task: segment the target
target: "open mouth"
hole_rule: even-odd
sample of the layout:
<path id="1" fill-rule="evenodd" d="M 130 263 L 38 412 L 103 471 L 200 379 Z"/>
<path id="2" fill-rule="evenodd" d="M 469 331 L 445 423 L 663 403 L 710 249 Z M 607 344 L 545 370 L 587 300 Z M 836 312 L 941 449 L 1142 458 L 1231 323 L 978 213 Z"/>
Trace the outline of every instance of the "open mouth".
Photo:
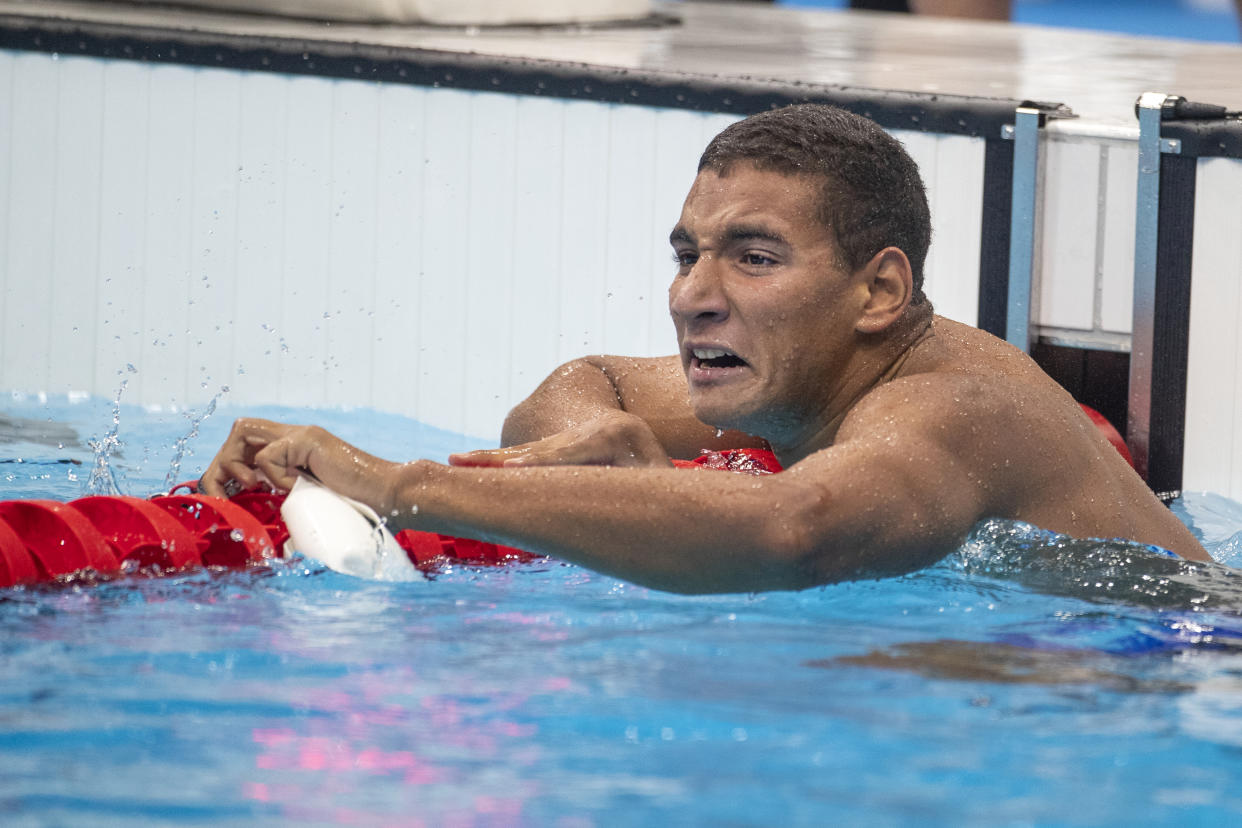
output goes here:
<path id="1" fill-rule="evenodd" d="M 693 348 L 692 353 L 692 366 L 696 368 L 725 368 L 740 367 L 746 365 L 745 361 L 730 352 L 721 349 L 703 348 Z"/>

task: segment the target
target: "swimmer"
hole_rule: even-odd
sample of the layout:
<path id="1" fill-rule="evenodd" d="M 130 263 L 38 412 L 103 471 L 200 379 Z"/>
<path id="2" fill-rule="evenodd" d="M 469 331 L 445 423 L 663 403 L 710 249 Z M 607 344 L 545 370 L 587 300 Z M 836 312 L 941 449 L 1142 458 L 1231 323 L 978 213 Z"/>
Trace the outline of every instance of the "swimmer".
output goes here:
<path id="1" fill-rule="evenodd" d="M 308 472 L 342 494 L 370 505 L 392 525 L 492 541 L 547 554 L 639 584 L 686 594 L 790 589 L 915 571 L 953 551 L 981 518 L 1015 519 L 1079 538 L 1126 538 L 1163 547 L 1193 561 L 1210 559 L 1186 527 L 1162 504 L 1067 394 L 1025 354 L 985 332 L 936 316 L 921 287 L 931 231 L 928 206 L 918 169 L 900 143 L 871 121 L 829 106 L 807 104 L 766 112 L 729 126 L 709 143 L 670 239 L 676 264 L 667 297 L 680 353 L 664 358 L 587 357 L 559 368 L 505 420 L 501 448 L 453 456 L 448 466 L 425 460 L 393 462 L 363 453 L 318 427 L 239 419 L 201 480 L 209 495 L 267 480 L 284 489 Z M 769 446 L 787 470 L 763 477 L 676 470 L 670 460 L 725 446 Z"/>

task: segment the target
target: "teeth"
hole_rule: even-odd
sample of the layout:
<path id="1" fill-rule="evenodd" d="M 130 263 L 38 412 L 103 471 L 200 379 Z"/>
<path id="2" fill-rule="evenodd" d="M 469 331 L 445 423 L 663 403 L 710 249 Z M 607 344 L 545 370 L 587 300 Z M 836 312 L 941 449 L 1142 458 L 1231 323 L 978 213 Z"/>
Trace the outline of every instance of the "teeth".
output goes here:
<path id="1" fill-rule="evenodd" d="M 704 349 L 693 349 L 693 353 L 695 357 L 701 360 L 715 359 L 726 355 L 727 352 L 723 350 L 703 348 Z"/>

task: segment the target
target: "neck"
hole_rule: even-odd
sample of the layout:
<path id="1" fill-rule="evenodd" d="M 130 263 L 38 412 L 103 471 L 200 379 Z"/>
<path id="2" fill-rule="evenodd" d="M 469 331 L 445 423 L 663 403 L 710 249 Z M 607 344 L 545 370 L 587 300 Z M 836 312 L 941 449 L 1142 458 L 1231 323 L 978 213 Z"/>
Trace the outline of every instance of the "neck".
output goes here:
<path id="1" fill-rule="evenodd" d="M 769 438 L 769 443 L 783 466 L 787 467 L 822 449 L 832 446 L 842 422 L 862 398 L 876 388 L 900 376 L 910 355 L 928 336 L 932 328 L 933 312 L 931 304 L 925 301 L 918 306 L 911 307 L 883 333 L 864 338 L 860 343 L 846 373 L 847 378 L 829 406 L 809 428 L 793 428 L 787 439 Z"/>

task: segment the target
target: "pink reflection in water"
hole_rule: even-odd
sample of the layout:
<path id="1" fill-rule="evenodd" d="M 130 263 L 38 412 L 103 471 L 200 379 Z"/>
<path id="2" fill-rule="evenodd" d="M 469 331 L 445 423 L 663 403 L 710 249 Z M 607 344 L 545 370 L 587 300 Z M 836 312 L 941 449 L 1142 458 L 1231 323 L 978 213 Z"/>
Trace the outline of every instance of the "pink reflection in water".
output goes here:
<path id="1" fill-rule="evenodd" d="M 426 686 L 410 669 L 352 675 L 326 688 L 308 689 L 304 701 L 309 715 L 296 725 L 252 729 L 252 740 L 259 749 L 254 766 L 268 778 L 245 783 L 244 796 L 277 808 L 284 818 L 306 818 L 343 824 L 394 825 L 483 825 L 520 823 L 525 804 L 540 793 L 539 783 L 524 777 L 523 770 L 542 760 L 542 750 L 527 741 L 537 733 L 536 727 L 505 714 L 525 708 L 536 694 L 579 692 L 566 676 L 545 677 L 524 693 L 483 686 L 470 688 L 477 705 L 451 694 L 418 692 Z M 381 800 L 372 811 L 357 811 L 339 806 L 356 798 L 365 801 Z M 401 814 L 411 800 L 420 804 L 418 817 Z M 412 796 L 399 793 L 405 785 L 423 792 Z M 407 702 L 394 704 L 394 694 Z"/>

